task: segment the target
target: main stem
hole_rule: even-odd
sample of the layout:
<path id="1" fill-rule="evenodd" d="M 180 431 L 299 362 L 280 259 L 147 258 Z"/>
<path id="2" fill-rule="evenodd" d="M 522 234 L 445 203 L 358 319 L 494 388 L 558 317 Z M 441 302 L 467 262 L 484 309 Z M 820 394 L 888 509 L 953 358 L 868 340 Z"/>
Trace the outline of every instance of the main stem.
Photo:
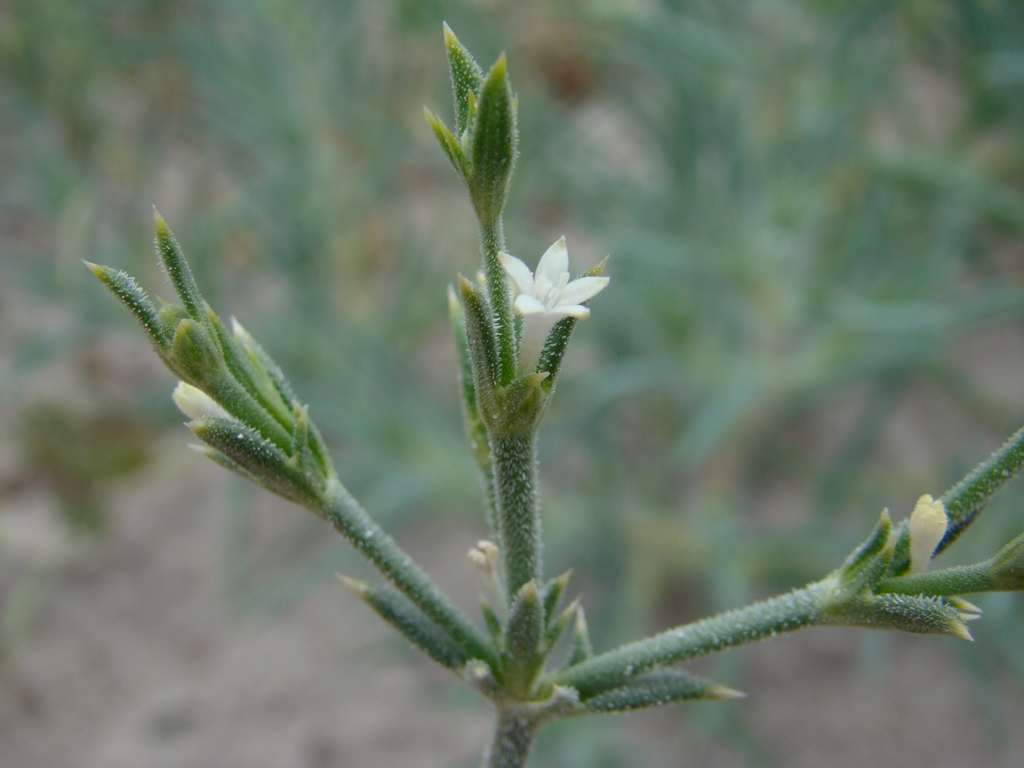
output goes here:
<path id="1" fill-rule="evenodd" d="M 493 741 L 485 758 L 484 768 L 524 768 L 528 763 L 531 749 L 539 725 L 535 718 L 512 712 L 500 712 Z"/>
<path id="2" fill-rule="evenodd" d="M 500 540 L 505 568 L 505 582 L 509 605 L 528 580 L 536 579 L 539 587 L 542 574 L 541 545 L 541 525 L 536 492 L 536 437 L 532 431 L 492 435 L 492 461 Z"/>

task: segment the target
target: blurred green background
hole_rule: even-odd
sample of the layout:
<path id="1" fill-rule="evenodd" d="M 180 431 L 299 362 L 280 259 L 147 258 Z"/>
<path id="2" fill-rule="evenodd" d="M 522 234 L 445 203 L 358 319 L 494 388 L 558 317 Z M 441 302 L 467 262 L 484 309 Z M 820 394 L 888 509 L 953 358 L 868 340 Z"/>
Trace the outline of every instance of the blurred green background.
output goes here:
<path id="1" fill-rule="evenodd" d="M 235 314 L 282 364 L 333 447 L 341 477 L 368 509 L 399 535 L 429 518 L 483 533 L 477 480 L 462 438 L 444 291 L 456 272 L 473 273 L 478 259 L 472 213 L 422 117 L 423 104 L 448 120 L 450 99 L 439 26 L 444 18 L 482 62 L 506 50 L 520 104 L 521 157 L 505 221 L 511 250 L 530 263 L 563 232 L 577 269 L 610 255 L 611 284 L 577 332 L 541 444 L 548 570 L 574 568 L 599 648 L 796 585 L 830 569 L 888 505 L 900 519 L 924 491 L 938 495 L 1024 421 L 1024 5 L 1018 2 L 764 0 L 552 2 L 393 0 L 299 3 L 282 0 L 11 0 L 0 7 L 0 398 L 3 409 L 0 526 L 30 495 L 43 492 L 72 542 L 110 536 L 109 498 L 125 481 L 188 441 L 168 396 L 172 385 L 123 311 L 78 263 L 83 258 L 127 269 L 154 293 L 169 293 L 151 255 L 150 205 L 156 203 L 182 243 L 208 300 L 224 316 Z M 324 545 L 323 528 L 298 516 L 271 536 L 254 536 L 254 496 L 236 486 L 222 528 L 226 605 L 246 616 L 275 616 L 353 561 L 342 547 Z M 18 552 L 0 530 L 1 654 L 25 644 L 63 566 L 47 547 Z M 956 650 L 982 689 L 996 678 L 1024 683 L 1024 612 L 1018 598 L 992 598 L 974 647 Z M 538 765 L 630 765 L 603 727 L 563 728 L 542 742 Z M 1024 488 L 1006 489 L 949 559 L 983 558 L 1024 528 Z M 768 758 L 734 709 L 678 713 L 688 727 L 742 740 L 751 766 Z M 731 685 L 744 687 L 741 653 L 711 668 Z M 872 640 L 860 652 L 885 657 L 885 641 Z"/>

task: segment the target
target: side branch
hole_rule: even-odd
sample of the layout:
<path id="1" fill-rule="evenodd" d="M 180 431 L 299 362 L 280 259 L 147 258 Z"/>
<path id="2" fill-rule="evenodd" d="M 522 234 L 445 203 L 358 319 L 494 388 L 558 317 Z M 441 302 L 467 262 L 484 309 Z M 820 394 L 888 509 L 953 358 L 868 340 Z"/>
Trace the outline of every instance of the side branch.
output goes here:
<path id="1" fill-rule="evenodd" d="M 673 664 L 817 624 L 826 597 L 836 588 L 830 581 L 813 583 L 802 589 L 666 631 L 646 639 L 627 644 L 609 652 L 591 658 L 565 670 L 552 679 L 555 684 L 575 688 L 583 699 L 622 684 L 640 673 L 653 667 Z"/>
<path id="2" fill-rule="evenodd" d="M 327 502 L 321 512 L 345 538 L 403 593 L 431 619 L 450 634 L 452 638 L 472 656 L 485 662 L 493 668 L 497 662 L 494 651 L 479 629 L 440 589 L 397 543 L 366 512 L 341 484 L 336 481 L 327 493 Z"/>

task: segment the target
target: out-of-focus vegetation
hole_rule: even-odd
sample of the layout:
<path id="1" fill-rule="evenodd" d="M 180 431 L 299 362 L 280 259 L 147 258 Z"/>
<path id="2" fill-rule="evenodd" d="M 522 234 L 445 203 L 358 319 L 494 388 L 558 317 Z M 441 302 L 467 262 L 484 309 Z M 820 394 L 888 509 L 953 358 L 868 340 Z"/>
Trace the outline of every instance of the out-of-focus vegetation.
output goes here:
<path id="1" fill-rule="evenodd" d="M 0 8 L 0 395 L 8 437 L 31 482 L 87 484 L 91 514 L 148 429 L 176 426 L 168 376 L 151 364 L 141 336 L 78 262 L 85 258 L 123 267 L 155 286 L 148 207 L 155 202 L 177 233 L 211 303 L 224 315 L 235 313 L 290 373 L 334 447 L 345 483 L 389 526 L 440 515 L 480 526 L 477 482 L 462 440 L 444 291 L 456 272 L 473 273 L 478 259 L 471 213 L 422 116 L 421 105 L 448 114 L 440 22 L 446 20 L 483 61 L 506 49 L 520 102 L 521 158 L 505 223 L 511 249 L 530 263 L 562 232 L 580 268 L 610 253 L 611 284 L 577 334 L 542 442 L 549 571 L 574 566 L 602 645 L 748 599 L 830 568 L 888 504 L 899 518 L 924 491 L 938 494 L 1024 420 L 1024 125 L 1024 6 L 1011 0 L 882 2 L 583 0 L 548 3 L 355 0 L 351 2 L 12 0 Z M 337 568 L 338 550 L 247 549 L 247 509 L 229 513 L 228 573 L 249 572 L 263 561 L 288 563 L 288 586 L 245 598 L 270 608 L 295 597 Z M 1024 674 L 1020 605 L 991 600 L 978 674 Z M 955 555 L 985 557 L 1024 527 L 1024 491 L 1011 485 Z M 98 445 L 111 460 L 83 480 L 81 458 Z M 299 521 L 295 539 L 308 540 L 312 524 Z"/>

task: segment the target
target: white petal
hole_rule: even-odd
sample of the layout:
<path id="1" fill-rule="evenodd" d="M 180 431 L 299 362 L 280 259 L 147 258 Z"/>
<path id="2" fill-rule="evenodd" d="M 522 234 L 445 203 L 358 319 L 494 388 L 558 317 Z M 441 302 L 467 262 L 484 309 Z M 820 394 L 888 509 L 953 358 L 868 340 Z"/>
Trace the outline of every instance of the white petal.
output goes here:
<path id="1" fill-rule="evenodd" d="M 560 303 L 578 304 L 590 299 L 606 287 L 609 282 L 609 277 L 591 276 L 585 276 L 569 282 L 560 293 Z"/>
<path id="2" fill-rule="evenodd" d="M 205 417 L 231 418 L 230 414 L 221 406 L 206 394 L 197 388 L 180 380 L 171 397 L 183 414 L 193 420 Z"/>
<path id="3" fill-rule="evenodd" d="M 538 274 L 546 274 L 552 283 L 557 283 L 561 275 L 568 273 L 568 255 L 565 238 L 564 235 L 547 249 L 540 259 L 536 272 Z"/>
<path id="4" fill-rule="evenodd" d="M 498 258 L 501 264 L 521 294 L 532 294 L 534 281 L 532 272 L 524 262 L 517 258 L 509 254 L 499 251 Z"/>
<path id="5" fill-rule="evenodd" d="M 587 307 L 577 304 L 563 304 L 554 308 L 550 313 L 560 315 L 564 317 L 573 317 L 579 319 L 585 319 L 590 315 L 590 311 Z"/>
<path id="6" fill-rule="evenodd" d="M 514 308 L 517 313 L 521 315 L 538 314 L 546 312 L 546 308 L 543 303 L 533 296 L 522 292 L 515 300 L 514 304 Z"/>

